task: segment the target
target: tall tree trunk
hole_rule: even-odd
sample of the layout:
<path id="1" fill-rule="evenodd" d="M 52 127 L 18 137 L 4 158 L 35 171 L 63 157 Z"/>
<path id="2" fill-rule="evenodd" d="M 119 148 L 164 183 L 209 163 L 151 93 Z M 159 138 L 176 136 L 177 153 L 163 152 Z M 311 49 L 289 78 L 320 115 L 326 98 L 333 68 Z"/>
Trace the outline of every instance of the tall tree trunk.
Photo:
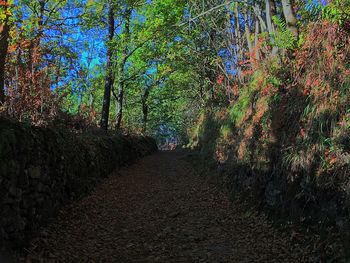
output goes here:
<path id="1" fill-rule="evenodd" d="M 109 33 L 108 38 L 109 42 L 107 46 L 107 56 L 106 75 L 105 80 L 104 95 L 102 111 L 101 122 L 101 129 L 107 131 L 108 127 L 109 114 L 110 108 L 111 92 L 113 84 L 113 79 L 112 58 L 113 54 L 112 49 L 109 43 L 113 40 L 114 36 L 115 27 L 114 12 L 112 3 L 110 1 L 109 8 L 108 17 Z"/>
<path id="2" fill-rule="evenodd" d="M 272 43 L 274 42 L 274 38 L 273 35 L 275 32 L 275 26 L 273 22 L 272 17 L 276 15 L 276 8 L 275 1 L 273 0 L 265 0 L 265 9 L 267 25 L 269 34 L 270 34 L 270 39 Z M 277 55 L 278 51 L 278 47 L 274 45 L 272 49 L 272 56 L 273 56 Z"/>
<path id="3" fill-rule="evenodd" d="M 44 0 L 39 0 L 39 5 L 40 7 L 39 11 L 38 24 L 38 30 L 39 46 L 40 44 L 41 38 L 43 34 L 44 17 L 45 7 L 46 4 L 48 2 Z"/>
<path id="4" fill-rule="evenodd" d="M 125 13 L 125 46 L 123 52 L 122 59 L 121 63 L 119 67 L 118 77 L 119 81 L 118 88 L 117 105 L 116 122 L 116 129 L 120 131 L 123 115 L 123 106 L 124 94 L 125 82 L 124 78 L 125 72 L 125 68 L 129 53 L 130 35 L 131 34 L 130 29 L 130 22 L 132 10 L 131 8 L 128 8 Z"/>
<path id="5" fill-rule="evenodd" d="M 243 77 L 242 76 L 242 68 L 240 64 L 239 63 L 243 61 L 243 48 L 241 45 L 241 40 L 242 42 L 241 36 L 240 19 L 239 15 L 238 4 L 236 4 L 235 7 L 234 11 L 235 25 L 235 30 L 236 48 L 237 52 L 236 54 L 238 62 L 237 67 L 237 74 L 239 82 L 243 83 L 244 81 Z"/>
<path id="6" fill-rule="evenodd" d="M 119 85 L 117 98 L 116 101 L 116 129 L 119 130 L 120 130 L 123 116 L 123 110 L 124 92 L 124 83 L 120 83 Z"/>
<path id="7" fill-rule="evenodd" d="M 260 56 L 259 45 L 258 47 L 259 43 L 259 34 L 260 24 L 258 19 L 256 19 L 255 24 L 255 29 L 254 46 L 256 60 L 260 60 Z"/>
<path id="8" fill-rule="evenodd" d="M 283 12 L 286 22 L 288 29 L 292 32 L 295 37 L 298 37 L 299 31 L 298 33 L 297 21 L 295 13 L 293 7 L 293 1 L 291 0 L 282 0 L 282 4 Z"/>
<path id="9" fill-rule="evenodd" d="M 9 42 L 9 33 L 10 29 L 9 22 L 9 16 L 6 11 L 7 11 L 7 0 L 4 0 L 4 8 L 6 15 L 5 19 L 4 20 L 0 25 L 0 104 L 2 104 L 5 100 L 5 89 L 4 91 L 5 83 L 5 66 L 8 48 Z"/>
<path id="10" fill-rule="evenodd" d="M 249 56 L 251 57 L 253 54 L 253 46 L 251 38 L 251 32 L 248 20 L 248 17 L 247 10 L 245 10 L 244 15 L 244 20 L 245 34 L 248 47 L 249 51 Z"/>
<path id="11" fill-rule="evenodd" d="M 31 72 L 31 76 L 29 80 L 29 85 L 32 89 L 34 78 L 34 76 L 37 71 L 39 67 L 39 64 L 34 61 L 34 57 L 35 57 L 39 54 L 34 54 L 34 52 L 37 52 L 37 48 L 40 46 L 42 35 L 43 37 L 43 30 L 44 18 L 45 6 L 47 2 L 47 1 L 43 0 L 39 0 L 35 3 L 38 3 L 39 8 L 37 11 L 35 8 L 35 12 L 37 15 L 37 25 L 36 23 L 37 30 L 37 34 L 30 40 L 29 53 L 29 57 L 28 68 Z"/>
<path id="12" fill-rule="evenodd" d="M 266 19 L 268 31 L 271 36 L 275 31 L 274 24 L 273 26 L 272 18 L 274 15 L 274 2 L 271 0 L 265 0 L 265 7 Z"/>
<path id="13" fill-rule="evenodd" d="M 265 32 L 267 31 L 267 27 L 265 22 L 262 16 L 262 11 L 260 7 L 259 3 L 256 2 L 253 9 L 256 17 L 258 18 L 256 19 L 260 21 L 259 22 L 261 32 Z"/>

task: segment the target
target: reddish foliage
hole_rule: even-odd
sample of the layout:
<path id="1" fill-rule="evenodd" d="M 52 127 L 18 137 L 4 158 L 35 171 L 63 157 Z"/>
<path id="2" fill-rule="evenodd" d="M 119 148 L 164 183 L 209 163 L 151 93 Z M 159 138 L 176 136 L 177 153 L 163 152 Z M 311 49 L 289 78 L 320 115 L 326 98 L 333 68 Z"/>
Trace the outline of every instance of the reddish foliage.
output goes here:
<path id="1" fill-rule="evenodd" d="M 0 1 L 0 6 L 8 7 L 12 6 L 12 5 L 4 1 Z"/>
<path id="2" fill-rule="evenodd" d="M 29 39 L 22 39 L 10 47 L 7 64 L 7 79 L 6 83 L 7 99 L 5 105 L 8 114 L 20 120 L 26 120 L 36 125 L 43 125 L 57 114 L 59 110 L 59 98 L 51 89 L 51 82 L 49 74 L 52 70 L 52 65 L 43 63 L 42 52 L 38 39 L 27 40 Z"/>
<path id="3" fill-rule="evenodd" d="M 346 63 L 344 63 L 350 59 L 350 39 L 349 35 L 341 31 L 337 25 L 326 21 L 310 25 L 309 33 L 306 37 L 305 43 L 299 51 L 295 53 L 297 62 L 294 71 L 295 85 L 303 87 L 303 95 L 312 95 L 314 100 L 327 102 L 331 98 L 336 98 L 337 94 L 337 85 L 333 83 L 343 83 L 349 75 L 349 71 L 346 67 Z M 318 64 L 314 62 L 318 60 Z"/>
<path id="4" fill-rule="evenodd" d="M 251 69 L 247 69 L 247 70 L 242 71 L 242 77 L 245 77 L 250 76 L 255 72 Z"/>
<path id="5" fill-rule="evenodd" d="M 218 77 L 216 82 L 218 82 L 216 83 L 220 85 L 223 84 L 224 78 L 224 76 L 223 75 L 219 75 L 219 77 Z"/>

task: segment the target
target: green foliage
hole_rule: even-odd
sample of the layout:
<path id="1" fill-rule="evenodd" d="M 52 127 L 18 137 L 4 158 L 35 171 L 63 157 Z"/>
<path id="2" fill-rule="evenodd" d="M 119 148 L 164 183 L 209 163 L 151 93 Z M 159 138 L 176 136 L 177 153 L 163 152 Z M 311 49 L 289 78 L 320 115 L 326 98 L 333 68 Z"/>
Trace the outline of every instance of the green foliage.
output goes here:
<path id="1" fill-rule="evenodd" d="M 296 37 L 293 34 L 287 27 L 286 22 L 279 17 L 277 16 L 273 16 L 272 19 L 277 28 L 277 33 L 274 34 L 273 39 L 274 42 L 273 45 L 283 49 L 290 50 L 294 49 L 296 47 L 297 41 Z"/>
<path id="2" fill-rule="evenodd" d="M 232 129 L 230 125 L 229 124 L 225 124 L 221 126 L 220 130 L 221 136 L 225 139 L 229 137 L 232 132 Z"/>
<path id="3" fill-rule="evenodd" d="M 231 124 L 236 124 L 241 122 L 248 108 L 251 104 L 253 93 L 251 89 L 247 87 L 247 88 L 243 90 L 239 98 L 230 110 L 230 121 L 233 123 Z"/>
<path id="4" fill-rule="evenodd" d="M 342 25 L 349 20 L 350 16 L 350 7 L 349 3 L 346 2 L 348 1 L 340 0 L 333 0 L 323 8 L 322 12 L 322 16 L 323 18 L 339 24 Z"/>
<path id="5" fill-rule="evenodd" d="M 350 15 L 350 7 L 348 2 L 343 0 L 335 0 L 329 1 L 326 5 L 321 2 L 317 2 L 310 0 L 306 3 L 305 8 L 305 10 L 310 14 L 316 18 L 321 16 L 323 19 L 340 24 L 341 25 L 349 19 Z"/>

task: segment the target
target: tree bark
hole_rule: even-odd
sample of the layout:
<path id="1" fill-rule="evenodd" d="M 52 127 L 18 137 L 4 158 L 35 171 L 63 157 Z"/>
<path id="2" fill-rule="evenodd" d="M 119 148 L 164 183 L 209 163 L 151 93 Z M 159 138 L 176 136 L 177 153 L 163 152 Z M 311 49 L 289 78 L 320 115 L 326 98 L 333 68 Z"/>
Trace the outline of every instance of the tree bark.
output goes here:
<path id="1" fill-rule="evenodd" d="M 260 24 L 258 19 L 256 19 L 255 24 L 255 31 L 254 44 L 255 56 L 256 60 L 260 60 L 260 54 L 258 43 L 259 45 L 259 35 L 260 31 L 259 33 L 260 25 L 258 24 Z"/>
<path id="2" fill-rule="evenodd" d="M 123 107 L 124 95 L 125 81 L 124 79 L 126 62 L 129 57 L 129 52 L 130 52 L 129 48 L 130 36 L 131 32 L 130 31 L 130 22 L 132 10 L 133 9 L 129 8 L 126 10 L 125 17 L 125 46 L 123 51 L 122 60 L 119 66 L 118 79 L 119 79 L 118 88 L 117 105 L 116 110 L 117 108 L 116 117 L 116 129 L 120 131 L 123 115 Z"/>
<path id="3" fill-rule="evenodd" d="M 265 7 L 266 19 L 268 31 L 271 36 L 275 31 L 275 29 L 272 20 L 273 15 L 274 17 L 274 11 L 272 10 L 275 10 L 274 6 L 274 2 L 271 0 L 265 0 Z"/>
<path id="4" fill-rule="evenodd" d="M 5 67 L 7 54 L 8 50 L 9 40 L 9 33 L 10 29 L 9 20 L 9 16 L 6 12 L 6 16 L 4 20 L 0 25 L 0 104 L 4 103 L 5 99 L 5 89 L 4 91 L 5 85 Z M 5 13 L 7 10 L 7 0 L 2 1 L 5 3 L 4 7 Z"/>
<path id="5" fill-rule="evenodd" d="M 143 124 L 143 132 L 145 133 L 147 130 L 148 114 L 149 108 L 147 102 L 149 94 L 149 88 L 146 88 L 143 93 L 142 96 L 142 110 L 143 116 L 142 120 Z"/>
<path id="6" fill-rule="evenodd" d="M 124 84 L 122 83 L 119 84 L 117 99 L 116 102 L 116 129 L 119 130 L 120 130 L 123 116 L 123 109 L 124 91 Z"/>
<path id="7" fill-rule="evenodd" d="M 110 110 L 111 92 L 114 80 L 113 78 L 112 59 L 113 54 L 112 49 L 109 42 L 107 50 L 107 59 L 105 83 L 104 92 L 104 96 L 102 109 L 101 124 L 100 123 L 101 129 L 107 131 L 108 129 L 109 113 Z M 113 40 L 115 28 L 114 11 L 112 3 L 110 3 L 109 6 L 108 18 L 109 32 L 108 39 L 110 43 Z"/>
<path id="8" fill-rule="evenodd" d="M 259 3 L 255 3 L 254 7 L 253 9 L 256 17 L 259 22 L 261 32 L 265 32 L 267 31 L 267 27 L 265 22 L 262 16 L 262 11 L 260 7 Z"/>
<path id="9" fill-rule="evenodd" d="M 237 74 L 239 82 L 243 84 L 244 80 L 242 76 L 242 68 L 240 64 L 239 63 L 243 61 L 243 48 L 241 45 L 242 38 L 241 37 L 240 19 L 239 15 L 238 4 L 236 4 L 235 7 L 234 12 L 235 30 L 236 48 L 237 52 L 236 54 L 238 62 L 237 67 Z"/>
<path id="10" fill-rule="evenodd" d="M 274 0 L 265 0 L 265 8 L 266 18 L 268 30 L 270 37 L 270 41 L 271 39 L 272 43 L 274 42 L 274 38 L 273 36 L 276 30 L 273 22 L 272 17 L 276 15 L 276 5 Z M 272 56 L 276 56 L 279 50 L 277 46 L 273 46 L 272 49 Z"/>
<path id="11" fill-rule="evenodd" d="M 253 46 L 251 38 L 251 32 L 250 27 L 248 21 L 248 17 L 247 10 L 245 10 L 244 16 L 244 20 L 245 34 L 248 47 L 249 51 L 249 56 L 251 57 L 253 54 Z"/>
<path id="12" fill-rule="evenodd" d="M 297 21 L 295 13 L 293 8 L 293 4 L 292 0 L 282 0 L 282 4 L 283 12 L 286 22 L 288 28 L 296 38 L 299 34 L 297 25 Z"/>

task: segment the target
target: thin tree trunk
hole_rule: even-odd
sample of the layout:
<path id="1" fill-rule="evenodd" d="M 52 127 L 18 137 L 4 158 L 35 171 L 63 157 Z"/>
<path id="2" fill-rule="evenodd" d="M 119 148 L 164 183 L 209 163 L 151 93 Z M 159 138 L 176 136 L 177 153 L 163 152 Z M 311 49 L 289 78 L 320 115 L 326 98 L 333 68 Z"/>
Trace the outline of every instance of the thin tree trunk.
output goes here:
<path id="1" fill-rule="evenodd" d="M 260 20 L 256 19 L 255 26 L 255 38 L 254 43 L 255 49 L 254 47 L 255 51 L 255 55 L 257 60 L 260 60 L 259 45 L 258 47 L 259 43 L 259 30 L 260 28 L 259 21 Z"/>
<path id="2" fill-rule="evenodd" d="M 270 4 L 269 3 L 270 7 L 271 17 L 276 16 L 277 14 L 277 10 L 275 0 L 269 0 Z"/>
<path id="3" fill-rule="evenodd" d="M 235 31 L 236 45 L 238 65 L 237 66 L 237 74 L 239 82 L 243 83 L 242 70 L 242 68 L 240 64 L 239 63 L 243 61 L 243 48 L 241 45 L 241 35 L 240 22 L 238 6 L 236 3 L 234 11 L 235 23 Z"/>
<path id="4" fill-rule="evenodd" d="M 119 84 L 117 99 L 116 102 L 117 102 L 116 107 L 116 129 L 119 130 L 120 130 L 123 116 L 123 108 L 124 90 L 124 84 L 122 83 Z"/>
<path id="5" fill-rule="evenodd" d="M 111 92 L 113 84 L 112 58 L 113 54 L 112 49 L 109 42 L 107 49 L 107 57 L 106 74 L 104 91 L 104 95 L 102 111 L 101 122 L 101 129 L 107 131 L 108 127 L 109 114 L 110 108 Z M 114 16 L 114 12 L 113 7 L 111 2 L 109 5 L 108 20 L 109 28 L 109 32 L 108 39 L 110 43 L 113 40 L 114 36 L 115 25 Z"/>
<path id="6" fill-rule="evenodd" d="M 275 31 L 275 29 L 272 20 L 272 16 L 274 15 L 272 10 L 273 6 L 270 4 L 273 4 L 271 0 L 265 0 L 265 7 L 266 19 L 268 31 L 271 36 Z"/>
<path id="7" fill-rule="evenodd" d="M 267 27 L 265 22 L 262 16 L 261 9 L 258 3 L 255 3 L 254 8 L 255 15 L 259 21 L 260 29 L 261 27 L 261 32 L 265 32 L 267 31 Z"/>
<path id="8" fill-rule="evenodd" d="M 142 110 L 143 116 L 142 120 L 143 124 L 143 132 L 145 133 L 147 130 L 148 114 L 149 108 L 147 102 L 149 94 L 149 92 L 148 88 L 146 88 L 142 96 Z"/>
<path id="9" fill-rule="evenodd" d="M 245 11 L 244 16 L 244 20 L 245 34 L 248 47 L 249 51 L 249 56 L 251 57 L 253 53 L 253 46 L 251 38 L 251 32 L 248 21 L 248 16 L 247 11 Z"/>
<path id="10" fill-rule="evenodd" d="M 5 66 L 8 48 L 9 42 L 9 33 L 10 29 L 9 22 L 9 15 L 6 14 L 6 16 L 2 24 L 0 24 L 0 104 L 2 104 L 5 100 L 5 91 L 4 89 L 5 85 Z M 4 0 L 4 9 L 6 12 L 7 8 L 7 0 Z"/>
<path id="11" fill-rule="evenodd" d="M 298 37 L 299 31 L 298 33 L 297 21 L 293 7 L 293 3 L 292 0 L 282 0 L 282 4 L 283 12 L 286 22 L 288 29 L 292 32 L 295 37 Z"/>
<path id="12" fill-rule="evenodd" d="M 270 33 L 270 39 L 272 43 L 274 42 L 274 38 L 273 36 L 275 32 L 276 32 L 274 23 L 273 22 L 272 17 L 276 15 L 276 6 L 274 0 L 265 0 L 265 7 L 266 19 L 269 35 Z M 272 56 L 276 56 L 278 52 L 278 47 L 274 45 L 272 48 Z"/>
<path id="13" fill-rule="evenodd" d="M 39 5 L 40 7 L 39 11 L 38 24 L 38 34 L 39 42 L 38 44 L 40 45 L 41 38 L 43 34 L 44 15 L 45 10 L 45 6 L 47 2 L 48 1 L 43 0 L 39 0 Z"/>
<path id="14" fill-rule="evenodd" d="M 125 19 L 125 46 L 123 51 L 123 55 L 121 64 L 119 68 L 118 76 L 119 80 L 118 89 L 117 103 L 116 124 L 116 129 L 120 131 L 123 115 L 123 107 L 124 93 L 125 83 L 124 79 L 125 67 L 127 60 L 129 52 L 130 36 L 131 32 L 130 31 L 130 22 L 132 10 L 128 9 L 126 12 Z"/>

